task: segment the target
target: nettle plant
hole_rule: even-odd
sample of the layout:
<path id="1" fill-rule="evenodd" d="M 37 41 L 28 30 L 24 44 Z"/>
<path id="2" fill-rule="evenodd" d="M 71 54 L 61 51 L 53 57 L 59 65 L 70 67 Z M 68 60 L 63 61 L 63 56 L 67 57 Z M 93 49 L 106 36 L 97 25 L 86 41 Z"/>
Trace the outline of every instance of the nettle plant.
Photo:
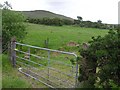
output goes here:
<path id="1" fill-rule="evenodd" d="M 114 30 L 110 30 L 107 35 L 103 36 L 105 37 L 98 36 L 97 38 L 93 37 L 92 36 L 92 41 L 89 42 L 90 44 L 88 48 L 89 49 L 83 50 L 85 49 L 80 49 L 80 53 L 82 57 L 82 59 L 80 61 L 80 77 L 79 75 L 80 86 L 78 87 L 89 87 L 93 88 L 97 87 L 97 88 L 101 87 L 104 88 L 119 87 L 120 85 L 120 53 L 120 32 L 119 30 L 115 31 Z"/>

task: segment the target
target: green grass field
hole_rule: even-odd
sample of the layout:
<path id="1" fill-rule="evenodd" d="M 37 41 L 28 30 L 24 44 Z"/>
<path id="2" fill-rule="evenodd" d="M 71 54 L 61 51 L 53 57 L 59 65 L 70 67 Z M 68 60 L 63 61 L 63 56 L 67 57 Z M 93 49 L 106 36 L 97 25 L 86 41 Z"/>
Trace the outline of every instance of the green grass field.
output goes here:
<path id="1" fill-rule="evenodd" d="M 71 42 L 71 41 L 82 44 L 83 42 L 87 42 L 92 39 L 91 38 L 92 36 L 96 36 L 95 37 L 99 35 L 104 36 L 106 33 L 107 35 L 108 30 L 99 29 L 87 28 L 82 28 L 75 26 L 50 26 L 42 25 L 30 24 L 26 24 L 28 25 L 27 30 L 28 34 L 27 35 L 23 41 L 23 43 L 37 46 L 44 47 L 44 42 L 48 37 L 49 39 L 49 43 L 48 47 L 52 49 L 54 49 L 65 48 L 62 50 L 67 51 L 68 51 L 68 48 L 73 48 L 69 50 L 75 51 L 77 50 L 78 52 L 78 48 L 70 47 L 67 46 L 67 43 Z M 10 62 L 7 57 L 6 55 L 2 55 L 2 71 L 3 69 L 2 77 L 3 81 L 2 84 L 3 88 L 38 88 L 43 87 L 45 88 L 46 86 L 38 82 L 36 82 L 32 79 L 29 79 L 31 78 L 25 76 L 17 71 L 17 69 L 11 67 Z M 51 55 L 52 56 L 57 60 L 58 60 L 57 58 L 61 57 L 58 55 L 57 57 L 55 52 Z M 54 57 L 54 53 L 55 54 L 56 57 Z M 37 54 L 39 54 L 38 52 Z"/>
<path id="2" fill-rule="evenodd" d="M 87 42 L 92 39 L 91 38 L 92 36 L 96 36 L 95 37 L 99 35 L 103 36 L 109 31 L 107 30 L 102 29 L 86 28 L 82 28 L 75 26 L 50 26 L 42 25 L 32 24 L 28 24 L 27 33 L 28 31 L 28 33 L 25 39 L 24 38 L 24 43 L 33 45 L 42 47 L 46 46 L 44 45 L 44 41 L 48 38 L 49 38 L 49 42 L 48 47 L 52 49 L 54 49 L 65 48 L 69 42 L 73 41 L 77 43 L 81 43 L 82 44 L 83 42 Z"/>

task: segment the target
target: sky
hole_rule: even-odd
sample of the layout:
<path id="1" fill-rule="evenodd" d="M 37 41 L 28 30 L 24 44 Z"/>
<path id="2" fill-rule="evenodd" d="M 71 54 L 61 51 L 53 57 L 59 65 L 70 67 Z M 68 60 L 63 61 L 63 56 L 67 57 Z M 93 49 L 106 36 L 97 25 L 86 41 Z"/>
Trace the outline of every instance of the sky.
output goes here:
<path id="1" fill-rule="evenodd" d="M 12 6 L 13 10 L 23 11 L 38 10 L 45 10 L 53 12 L 59 14 L 67 16 L 72 18 L 77 19 L 77 16 L 81 16 L 82 17 L 84 21 L 89 20 L 95 22 L 98 20 L 102 20 L 103 23 L 116 24 L 118 24 L 118 3 L 120 0 L 7 0 L 9 2 Z M 0 0 L 0 3 L 2 3 L 6 0 Z"/>
<path id="2" fill-rule="evenodd" d="M 119 1 L 118 8 L 119 8 L 118 11 L 118 24 L 120 24 L 120 3 Z"/>

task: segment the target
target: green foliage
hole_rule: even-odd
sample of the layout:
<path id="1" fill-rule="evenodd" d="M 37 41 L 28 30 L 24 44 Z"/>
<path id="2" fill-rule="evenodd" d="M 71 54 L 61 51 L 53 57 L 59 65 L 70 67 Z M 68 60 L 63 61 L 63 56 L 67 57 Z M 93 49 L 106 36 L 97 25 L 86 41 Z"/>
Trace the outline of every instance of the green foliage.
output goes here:
<path id="1" fill-rule="evenodd" d="M 73 21 L 68 19 L 62 19 L 63 24 L 66 25 L 73 25 Z"/>
<path id="2" fill-rule="evenodd" d="M 102 23 L 102 21 L 100 20 L 96 21 L 99 23 Z"/>
<path id="3" fill-rule="evenodd" d="M 45 18 L 38 19 L 28 18 L 27 21 L 31 23 L 38 24 L 51 25 L 57 26 L 68 25 L 72 25 L 73 23 L 74 22 L 68 19 L 65 19 L 55 18 L 43 17 Z"/>
<path id="4" fill-rule="evenodd" d="M 83 18 L 81 16 L 77 16 L 78 20 L 81 21 L 82 21 Z"/>
<path id="5" fill-rule="evenodd" d="M 2 40 L 3 52 L 6 51 L 7 45 L 9 41 L 10 43 L 11 37 L 15 36 L 16 37 L 18 41 L 20 41 L 25 37 L 26 33 L 25 28 L 26 30 L 26 27 L 24 23 L 25 17 L 20 13 L 15 12 L 8 9 L 3 9 L 2 12 Z"/>
<path id="6" fill-rule="evenodd" d="M 106 29 L 117 29 L 118 26 L 113 24 L 114 25 L 110 24 L 103 24 L 101 20 L 96 21 L 98 22 L 87 21 L 83 21 L 79 19 L 78 20 L 74 20 L 74 24 L 79 26 L 82 27 L 93 28 Z"/>
<path id="7" fill-rule="evenodd" d="M 61 19 L 57 18 L 51 18 L 53 19 L 46 17 L 45 17 L 41 19 L 34 19 L 28 18 L 27 21 L 31 23 L 40 24 L 49 25 L 62 26 L 63 24 Z"/>
<path id="8" fill-rule="evenodd" d="M 70 62 L 73 64 L 71 65 L 75 65 L 75 59 L 70 59 Z"/>
<path id="9" fill-rule="evenodd" d="M 87 69 L 83 71 L 82 69 L 80 73 L 83 72 L 86 74 L 86 73 L 89 68 L 93 69 L 99 68 L 97 69 L 99 69 L 96 73 L 96 70 L 94 73 L 88 72 L 88 76 L 89 75 L 86 80 L 90 81 L 89 80 L 90 74 L 92 74 L 94 75 L 90 78 L 97 77 L 99 78 L 98 82 L 95 82 L 96 79 L 97 81 L 97 78 L 91 80 L 94 80 L 94 82 L 93 85 L 97 83 L 97 84 L 96 88 L 97 87 L 101 86 L 102 87 L 108 88 L 116 86 L 118 86 L 116 87 L 120 86 L 120 79 L 118 75 L 120 74 L 119 72 L 120 70 L 120 58 L 119 60 L 120 56 L 119 54 L 120 52 L 120 48 L 119 50 L 120 42 L 120 32 L 118 31 L 116 31 L 110 30 L 107 35 L 106 35 L 103 37 L 99 36 L 96 38 L 92 38 L 93 40 L 89 42 L 90 44 L 89 48 L 86 50 L 81 50 L 81 55 L 83 56 L 84 60 L 83 59 L 82 63 L 85 62 L 87 67 L 90 67 Z M 83 68 L 86 66 L 83 66 L 79 68 Z M 85 75 L 83 74 L 80 77 Z M 80 81 L 84 80 L 79 79 Z M 90 63 L 91 61 L 91 65 Z"/>

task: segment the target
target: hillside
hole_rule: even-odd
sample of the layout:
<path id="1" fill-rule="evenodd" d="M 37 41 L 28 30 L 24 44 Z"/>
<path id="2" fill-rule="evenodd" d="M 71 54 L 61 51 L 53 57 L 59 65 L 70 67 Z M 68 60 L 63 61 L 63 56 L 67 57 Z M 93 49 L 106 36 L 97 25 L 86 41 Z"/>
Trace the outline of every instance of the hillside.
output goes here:
<path id="1" fill-rule="evenodd" d="M 42 10 L 36 10 L 34 11 L 19 11 L 21 12 L 26 16 L 30 18 L 44 18 L 45 17 L 54 18 L 57 17 L 55 18 L 66 19 L 74 21 L 73 20 L 73 19 L 69 17 L 62 15 L 53 13 L 53 12 Z"/>
<path id="2" fill-rule="evenodd" d="M 76 48 L 72 47 L 67 47 L 67 45 L 69 42 L 73 42 L 73 41 L 77 43 L 89 42 L 87 41 L 91 40 L 91 37 L 94 36 L 95 36 L 95 37 L 99 35 L 104 36 L 108 31 L 109 30 L 104 30 L 92 28 L 82 28 L 75 26 L 50 26 L 44 25 L 32 24 L 28 24 L 27 32 L 29 33 L 27 35 L 23 42 L 27 44 L 29 44 L 37 46 L 44 47 L 45 45 L 44 46 L 44 42 L 48 37 L 49 39 L 49 47 L 47 48 L 55 49 L 64 48 L 65 51 L 67 51 L 67 48 L 70 48 L 74 50 L 79 50 L 75 47 Z"/>

